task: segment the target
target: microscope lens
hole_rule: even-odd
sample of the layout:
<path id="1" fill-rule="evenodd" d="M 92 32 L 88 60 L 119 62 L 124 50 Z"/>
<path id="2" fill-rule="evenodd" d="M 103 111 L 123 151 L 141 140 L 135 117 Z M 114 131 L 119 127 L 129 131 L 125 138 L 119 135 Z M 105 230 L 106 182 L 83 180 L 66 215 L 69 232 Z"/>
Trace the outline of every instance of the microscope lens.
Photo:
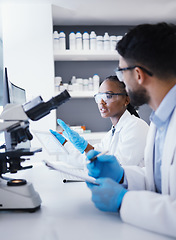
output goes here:
<path id="1" fill-rule="evenodd" d="M 9 186 L 19 186 L 27 184 L 27 181 L 24 179 L 12 179 L 8 181 L 7 184 Z"/>

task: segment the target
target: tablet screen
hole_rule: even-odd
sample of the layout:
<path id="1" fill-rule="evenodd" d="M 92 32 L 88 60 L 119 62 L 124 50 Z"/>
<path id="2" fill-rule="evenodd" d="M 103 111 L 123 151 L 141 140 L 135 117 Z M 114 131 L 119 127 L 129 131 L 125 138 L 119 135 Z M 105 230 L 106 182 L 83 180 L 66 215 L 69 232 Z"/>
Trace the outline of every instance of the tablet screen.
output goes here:
<path id="1" fill-rule="evenodd" d="M 33 132 L 39 141 L 48 153 L 49 154 L 51 155 L 56 154 L 61 154 L 61 153 L 65 154 L 69 154 L 68 150 L 62 145 L 52 133 L 48 131 L 49 132 L 45 131 L 40 131 L 35 130 L 31 131 Z"/>

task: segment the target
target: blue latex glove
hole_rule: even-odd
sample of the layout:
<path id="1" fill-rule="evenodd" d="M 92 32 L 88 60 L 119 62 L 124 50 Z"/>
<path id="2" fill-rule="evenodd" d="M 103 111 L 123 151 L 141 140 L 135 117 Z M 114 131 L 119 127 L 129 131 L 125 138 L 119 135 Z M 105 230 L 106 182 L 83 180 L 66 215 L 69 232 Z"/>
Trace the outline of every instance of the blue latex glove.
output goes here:
<path id="1" fill-rule="evenodd" d="M 92 193 L 92 200 L 97 208 L 100 210 L 105 211 L 116 212 L 120 210 L 120 205 L 121 207 L 122 200 L 127 191 L 127 189 L 126 189 L 116 182 L 109 178 L 100 178 L 95 181 L 100 185 L 96 185 L 89 183 L 87 183 L 87 185 L 91 191 Z"/>
<path id="2" fill-rule="evenodd" d="M 88 174 L 94 178 L 107 177 L 112 179 L 119 183 L 120 182 L 122 178 L 124 173 L 124 169 L 121 166 L 117 160 L 115 156 L 111 155 L 102 155 L 98 157 L 97 158 L 97 159 L 91 163 L 91 162 L 87 164 L 87 167 L 89 171 Z M 93 157 L 97 155 L 99 152 L 94 150 L 90 150 L 87 154 L 87 159 L 89 160 Z"/>
<path id="3" fill-rule="evenodd" d="M 50 129 L 49 131 L 57 138 L 59 142 L 63 145 L 63 144 L 65 141 L 66 140 L 64 136 L 63 136 L 57 132 Z"/>
<path id="4" fill-rule="evenodd" d="M 64 131 L 63 133 L 66 138 L 68 138 L 71 143 L 82 153 L 84 153 L 84 151 L 86 148 L 88 144 L 88 142 L 76 132 L 68 127 L 61 119 L 57 119 L 57 123 L 62 127 Z"/>

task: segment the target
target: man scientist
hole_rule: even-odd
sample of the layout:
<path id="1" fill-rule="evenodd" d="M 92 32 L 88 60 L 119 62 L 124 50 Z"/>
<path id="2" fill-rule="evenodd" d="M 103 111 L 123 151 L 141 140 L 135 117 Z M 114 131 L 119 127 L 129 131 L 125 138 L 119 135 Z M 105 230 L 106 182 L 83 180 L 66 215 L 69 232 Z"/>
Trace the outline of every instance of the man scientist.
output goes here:
<path id="1" fill-rule="evenodd" d="M 121 218 L 124 222 L 162 234 L 176 237 L 176 26 L 172 24 L 162 23 L 156 24 L 145 24 L 139 25 L 130 30 L 118 43 L 116 49 L 120 55 L 119 64 L 119 68 L 116 69 L 116 73 L 119 79 L 124 82 L 132 104 L 139 106 L 143 104 L 149 104 L 153 111 L 151 115 L 151 123 L 147 139 L 145 151 L 145 167 L 141 168 L 137 166 L 127 166 L 122 168 L 114 156 L 110 155 L 103 155 L 99 157 L 93 162 L 88 164 L 89 175 L 95 177 L 99 186 L 87 183 L 92 193 L 92 200 L 97 208 L 103 211 L 119 212 Z M 91 149 L 86 156 L 89 160 L 99 153 Z"/>

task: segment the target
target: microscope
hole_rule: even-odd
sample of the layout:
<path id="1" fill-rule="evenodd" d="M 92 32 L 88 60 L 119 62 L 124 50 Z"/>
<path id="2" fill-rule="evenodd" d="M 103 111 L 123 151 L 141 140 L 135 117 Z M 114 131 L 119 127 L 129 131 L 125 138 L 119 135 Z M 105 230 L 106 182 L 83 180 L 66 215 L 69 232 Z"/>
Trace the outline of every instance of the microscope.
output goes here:
<path id="1" fill-rule="evenodd" d="M 52 98 L 48 101 L 44 102 L 41 96 L 39 96 L 32 100 L 22 105 L 16 104 L 7 104 L 4 108 L 0 116 L 0 132 L 5 132 L 6 136 L 10 141 L 10 146 L 5 145 L 1 146 L 0 153 L 0 210 L 26 210 L 31 212 L 36 211 L 39 207 L 40 209 L 41 201 L 39 194 L 35 190 L 32 183 L 28 182 L 24 179 L 17 179 L 9 178 L 4 176 L 5 173 L 17 173 L 17 171 L 32 168 L 32 166 L 22 166 L 21 163 L 28 159 L 30 155 L 31 156 L 38 152 L 42 152 L 42 149 L 24 148 L 20 148 L 18 147 L 20 143 L 32 140 L 33 137 L 29 129 L 29 120 L 36 121 L 40 119 L 49 114 L 51 110 L 55 109 L 63 103 L 71 99 L 69 94 L 66 89 L 58 95 Z"/>

